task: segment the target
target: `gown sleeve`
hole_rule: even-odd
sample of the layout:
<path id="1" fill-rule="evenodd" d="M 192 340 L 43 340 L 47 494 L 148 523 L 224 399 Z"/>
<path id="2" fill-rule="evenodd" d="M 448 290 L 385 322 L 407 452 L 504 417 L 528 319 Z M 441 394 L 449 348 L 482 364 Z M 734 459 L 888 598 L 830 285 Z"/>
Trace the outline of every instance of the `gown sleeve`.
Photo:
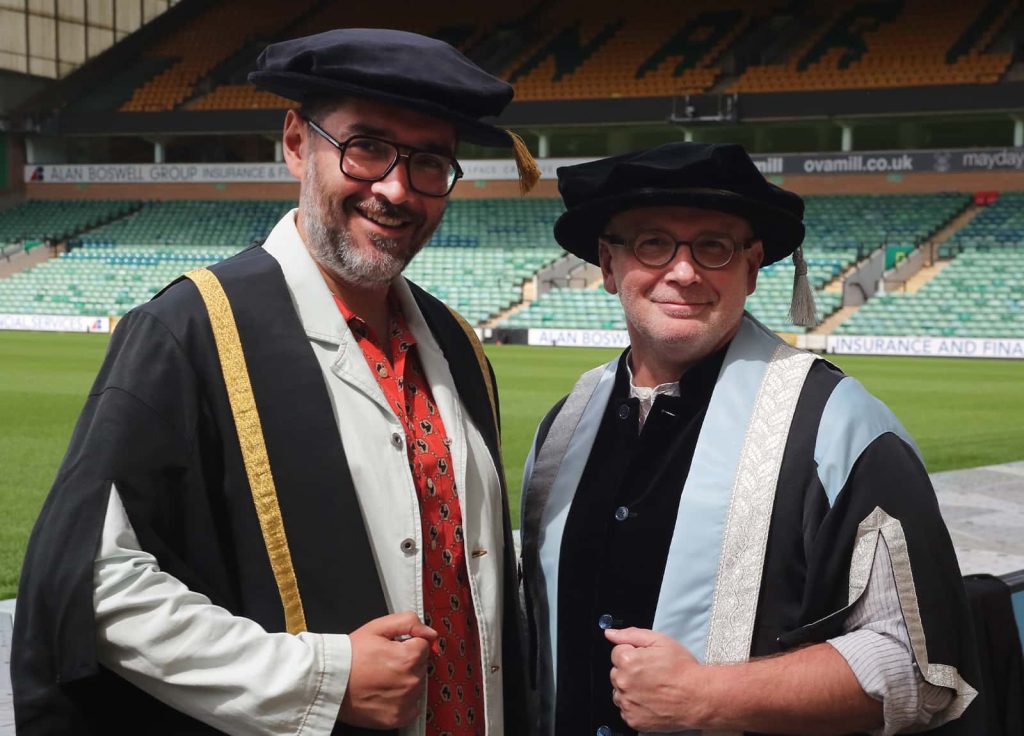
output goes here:
<path id="1" fill-rule="evenodd" d="M 172 539 L 177 530 L 187 529 L 199 539 L 215 540 L 216 510 L 206 489 L 211 463 L 201 452 L 197 438 L 210 413 L 197 379 L 197 370 L 176 334 L 153 314 L 140 307 L 121 320 L 111 339 L 107 354 L 77 422 L 65 456 L 30 537 L 21 575 L 12 650 L 15 713 L 19 733 L 52 733 L 71 728 L 96 701 L 88 695 L 95 683 L 109 676 L 98 657 L 94 600 L 93 565 L 99 551 L 113 483 L 142 547 L 189 589 L 224 599 L 222 565 L 201 565 L 184 558 L 180 539 Z"/>
<path id="2" fill-rule="evenodd" d="M 162 570 L 153 556 L 142 550 L 115 487 L 111 492 L 94 571 L 98 658 L 101 664 L 159 700 L 226 733 L 241 736 L 253 735 L 330 734 L 335 723 L 351 669 L 351 648 L 348 635 L 269 633 L 251 619 L 233 615 Z"/>
<path id="3" fill-rule="evenodd" d="M 833 501 L 809 546 L 805 595 L 810 609 L 829 614 L 779 638 L 785 647 L 842 636 L 867 590 L 878 549 L 884 549 L 890 560 L 897 615 L 906 627 L 912 667 L 918 672 L 922 682 L 953 693 L 944 706 L 934 713 L 921 712 L 920 719 L 927 718 L 928 728 L 947 726 L 941 733 L 970 733 L 967 721 L 962 718 L 977 695 L 978 665 L 971 636 L 972 626 L 962 579 L 949 533 L 944 524 L 930 480 L 916 450 L 903 437 L 885 431 L 852 453 L 841 447 L 851 459 L 848 474 L 831 490 L 826 479 L 825 486 Z M 932 703 L 931 690 L 926 688 L 925 699 Z M 818 467 L 827 479 L 828 467 Z"/>

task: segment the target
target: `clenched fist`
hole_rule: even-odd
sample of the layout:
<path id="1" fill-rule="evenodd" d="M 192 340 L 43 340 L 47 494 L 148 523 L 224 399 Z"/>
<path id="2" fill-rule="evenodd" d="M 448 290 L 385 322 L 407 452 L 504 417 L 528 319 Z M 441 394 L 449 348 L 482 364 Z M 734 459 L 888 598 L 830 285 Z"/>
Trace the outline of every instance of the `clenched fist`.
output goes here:
<path id="1" fill-rule="evenodd" d="M 348 685 L 337 719 L 349 725 L 379 729 L 393 729 L 409 725 L 420 713 L 420 699 L 425 693 L 425 680 L 431 644 L 438 636 L 436 631 L 422 623 L 414 612 L 402 612 L 374 619 L 350 634 L 352 665 Z"/>
<path id="2" fill-rule="evenodd" d="M 606 638 L 613 644 L 610 677 L 613 688 L 613 702 L 620 710 L 623 719 L 630 727 L 642 732 L 663 732 L 699 728 L 703 704 L 700 689 L 701 680 L 701 666 L 694 656 L 680 644 L 664 634 L 636 628 L 621 630 L 606 630 Z"/>

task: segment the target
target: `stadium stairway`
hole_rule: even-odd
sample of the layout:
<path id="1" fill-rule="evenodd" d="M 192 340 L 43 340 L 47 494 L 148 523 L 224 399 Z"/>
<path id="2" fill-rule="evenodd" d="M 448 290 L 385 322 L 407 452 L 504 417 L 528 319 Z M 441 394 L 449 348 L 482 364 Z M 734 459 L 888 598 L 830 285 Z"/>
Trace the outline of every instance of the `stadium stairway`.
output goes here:
<path id="1" fill-rule="evenodd" d="M 955 192 L 934 194 L 870 195 L 829 195 L 809 197 L 807 201 L 805 255 L 809 268 L 809 279 L 815 291 L 819 317 L 826 319 L 841 306 L 842 294 L 841 281 L 867 256 L 883 244 L 912 248 L 924 241 L 969 205 L 969 195 Z M 560 288 L 544 293 L 528 306 L 495 323 L 502 327 L 513 328 L 542 327 L 568 329 L 624 329 L 624 324 L 617 299 L 592 286 L 588 288 Z M 792 289 L 794 266 L 789 258 L 761 269 L 757 290 L 747 302 L 748 310 L 769 327 L 780 332 L 798 334 L 806 332 L 806 328 L 792 324 L 788 318 Z"/>
<path id="2" fill-rule="evenodd" d="M 825 285 L 823 291 L 827 293 L 842 293 L 843 289 L 843 283 L 847 277 L 855 273 L 858 267 L 857 263 L 852 264 L 831 282 Z"/>
<path id="3" fill-rule="evenodd" d="M 898 292 L 875 296 L 850 320 L 843 324 L 837 332 L 846 335 L 871 335 L 999 338 L 1024 339 L 1024 265 L 1019 257 L 1023 249 L 1014 253 L 971 252 L 959 255 L 939 274 L 917 293 Z"/>
<path id="4" fill-rule="evenodd" d="M 984 208 L 970 201 L 963 209 L 921 242 L 917 250 L 931 249 L 932 255 L 923 260 L 923 265 L 915 272 L 909 275 L 898 288 L 904 293 L 915 293 L 930 281 L 950 263 L 946 260 L 935 260 L 933 255 L 940 252 L 941 247 L 972 221 Z M 853 318 L 863 305 L 851 305 L 843 307 L 833 314 L 826 317 L 818 326 L 811 330 L 811 334 L 828 335 L 835 331 L 848 320 Z M 845 280 L 856 272 L 860 265 L 854 264 L 849 269 L 823 288 L 824 292 L 842 294 Z"/>
<path id="5" fill-rule="evenodd" d="M 531 287 L 530 290 L 535 296 L 526 296 L 527 285 L 524 285 L 524 297 L 522 301 L 501 312 L 491 319 L 484 323 L 483 327 L 488 328 L 493 328 L 498 326 L 504 321 L 510 319 L 516 314 L 530 307 L 536 298 L 535 294 L 537 289 Z"/>
<path id="6" fill-rule="evenodd" d="M 826 335 L 830 334 L 840 325 L 855 314 L 859 310 L 860 305 L 842 306 L 835 312 L 827 317 L 818 325 L 814 328 L 810 330 L 808 334 L 821 335 Z"/>
<path id="7" fill-rule="evenodd" d="M 976 202 L 972 202 L 961 212 L 949 222 L 935 233 L 930 240 L 937 248 L 941 249 L 941 246 L 949 241 L 958 233 L 963 230 L 979 215 L 985 211 L 985 207 L 980 205 Z"/>
<path id="8" fill-rule="evenodd" d="M 951 261 L 935 261 L 934 263 L 924 266 L 904 283 L 904 292 L 912 294 L 916 293 L 948 266 L 950 265 Z"/>
<path id="9" fill-rule="evenodd" d="M 53 250 L 47 247 L 36 247 L 29 250 L 23 250 L 12 256 L 5 259 L 0 259 L 0 279 L 8 277 L 31 268 L 44 262 L 55 256 Z"/>
<path id="10" fill-rule="evenodd" d="M 973 203 L 936 234 L 926 245 L 940 256 L 940 260 L 909 277 L 897 288 L 871 298 L 855 313 L 833 330 L 836 335 L 916 335 L 983 338 L 1024 338 L 1024 270 L 1020 256 L 1024 249 L 1024 218 L 1021 214 L 1024 194 L 1015 192 L 1003 193 L 983 192 L 975 195 Z"/>

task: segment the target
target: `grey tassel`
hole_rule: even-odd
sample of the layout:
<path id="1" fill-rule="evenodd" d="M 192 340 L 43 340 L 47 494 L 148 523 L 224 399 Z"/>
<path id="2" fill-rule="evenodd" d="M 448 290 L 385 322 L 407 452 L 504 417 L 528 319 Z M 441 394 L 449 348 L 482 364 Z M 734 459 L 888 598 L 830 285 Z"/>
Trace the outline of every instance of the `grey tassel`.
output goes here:
<path id="1" fill-rule="evenodd" d="M 795 268 L 793 292 L 789 316 L 792 324 L 807 327 L 813 327 L 818 323 L 814 297 L 807 278 L 808 268 L 803 254 L 802 247 L 798 247 L 793 254 L 793 260 Z"/>

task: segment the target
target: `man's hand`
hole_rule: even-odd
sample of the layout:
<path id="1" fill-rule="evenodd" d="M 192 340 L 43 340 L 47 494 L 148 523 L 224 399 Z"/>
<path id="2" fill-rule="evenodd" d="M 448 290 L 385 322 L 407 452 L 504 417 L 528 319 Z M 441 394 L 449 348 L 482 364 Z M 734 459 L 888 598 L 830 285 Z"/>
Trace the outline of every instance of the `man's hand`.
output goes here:
<path id="1" fill-rule="evenodd" d="M 613 687 L 613 702 L 620 710 L 623 720 L 632 728 L 642 732 L 670 732 L 699 727 L 703 700 L 699 692 L 701 680 L 701 665 L 687 649 L 666 635 L 645 629 L 629 628 L 621 630 L 610 629 L 605 631 L 606 638 L 615 645 L 612 651 L 610 679 Z"/>
<path id="2" fill-rule="evenodd" d="M 352 664 L 348 685 L 337 719 L 349 725 L 380 729 L 392 729 L 408 725 L 418 716 L 425 691 L 425 679 L 431 644 L 438 636 L 436 631 L 422 623 L 414 612 L 404 612 L 381 617 L 368 622 L 351 634 Z"/>
<path id="3" fill-rule="evenodd" d="M 701 665 L 685 647 L 666 635 L 643 629 L 605 630 L 606 638 L 615 645 L 612 651 L 610 679 L 613 687 L 613 701 L 630 727 L 642 732 L 669 732 L 685 730 L 750 731 L 770 733 L 835 734 L 876 730 L 883 725 L 882 703 L 866 695 L 844 658 L 829 643 L 819 643 L 782 655 L 727 665 Z"/>

